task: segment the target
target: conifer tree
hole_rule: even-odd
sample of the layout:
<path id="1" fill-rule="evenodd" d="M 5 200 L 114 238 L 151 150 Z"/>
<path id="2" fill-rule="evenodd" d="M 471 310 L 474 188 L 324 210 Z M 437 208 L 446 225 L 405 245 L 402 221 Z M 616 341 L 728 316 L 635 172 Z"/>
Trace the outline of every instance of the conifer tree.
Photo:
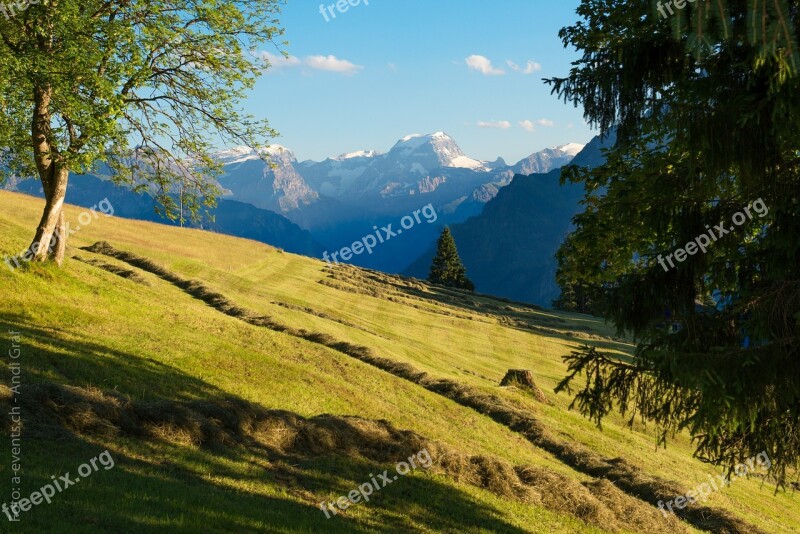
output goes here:
<path id="1" fill-rule="evenodd" d="M 440 236 L 437 243 L 437 253 L 433 261 L 428 279 L 429 282 L 449 287 L 474 291 L 474 285 L 469 279 L 466 274 L 466 270 L 458 253 L 455 241 L 448 227 L 445 227 Z"/>
<path id="2" fill-rule="evenodd" d="M 626 362 L 593 347 L 583 347 L 566 358 L 570 373 L 558 387 L 567 391 L 583 376 L 573 404 L 599 424 L 614 408 L 656 423 L 662 443 L 675 432 L 687 429 L 695 440 L 698 457 L 729 467 L 765 451 L 780 483 L 800 457 L 800 170 L 800 82 L 797 37 L 800 21 L 800 0 L 696 2 L 665 17 L 658 10 L 659 1 L 584 0 L 578 10 L 583 20 L 560 32 L 565 45 L 577 48 L 580 54 L 568 77 L 549 80 L 558 96 L 583 108 L 587 122 L 606 133 L 617 131 L 617 143 L 602 166 L 592 170 L 568 167 L 561 180 L 586 184 L 585 212 L 575 218 L 576 229 L 560 250 L 560 282 L 592 288 L 606 318 L 638 341 L 633 360 Z M 714 236 L 703 250 L 687 245 L 712 231 Z M 681 247 L 685 254 L 672 265 L 660 265 Z"/>

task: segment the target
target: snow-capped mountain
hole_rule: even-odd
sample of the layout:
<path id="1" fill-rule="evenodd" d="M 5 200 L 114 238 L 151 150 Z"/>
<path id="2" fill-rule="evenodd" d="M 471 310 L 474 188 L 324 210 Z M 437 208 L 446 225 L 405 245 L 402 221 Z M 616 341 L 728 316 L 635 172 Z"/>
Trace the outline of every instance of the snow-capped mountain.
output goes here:
<path id="1" fill-rule="evenodd" d="M 585 145 L 574 143 L 545 149 L 535 153 L 519 162 L 510 169 L 516 174 L 529 175 L 534 173 L 543 174 L 549 172 L 553 169 L 561 167 L 570 163 L 575 156 L 583 149 Z"/>
<path id="2" fill-rule="evenodd" d="M 412 162 L 413 170 L 422 174 L 427 174 L 438 168 L 464 168 L 476 171 L 484 171 L 488 170 L 483 162 L 467 157 L 453 139 L 442 131 L 427 135 L 412 134 L 399 140 L 387 155 L 387 160 L 398 165 L 399 169 L 406 170 L 407 162 Z"/>
<path id="3" fill-rule="evenodd" d="M 261 158 L 256 151 L 246 146 L 240 146 L 218 152 L 213 155 L 216 160 L 226 165 L 234 164 Z"/>
<path id="4" fill-rule="evenodd" d="M 291 151 L 279 145 L 272 145 L 256 151 L 243 146 L 217 153 L 215 157 L 224 164 L 224 174 L 218 179 L 228 198 L 252 204 L 258 207 L 286 214 L 310 205 L 319 200 L 319 194 L 307 185 L 303 177 L 295 170 L 296 158 Z"/>
<path id="5" fill-rule="evenodd" d="M 548 307 L 561 291 L 556 283 L 557 260 L 556 253 L 564 238 L 574 228 L 572 216 L 583 211 L 581 203 L 584 193 L 582 184 L 560 184 L 560 174 L 552 171 L 546 174 L 515 178 L 511 184 L 501 189 L 494 198 L 485 204 L 479 214 L 461 223 L 450 225 L 451 233 L 458 244 L 459 254 L 471 278 L 481 292 Z M 584 167 L 593 168 L 605 162 L 604 150 L 614 146 L 617 137 L 613 131 L 607 138 L 596 137 L 576 155 L 577 145 L 568 145 L 551 149 L 576 156 L 570 163 Z M 420 277 L 426 277 L 437 248 L 432 240 L 427 250 L 402 274 Z"/>
<path id="6" fill-rule="evenodd" d="M 442 131 L 427 135 L 412 134 L 402 138 L 385 155 L 375 151 L 360 151 L 319 162 L 308 161 L 299 164 L 299 170 L 311 186 L 321 194 L 335 198 L 348 198 L 378 195 L 384 198 L 430 192 L 446 181 L 453 170 L 465 170 L 475 174 L 491 170 L 484 162 L 468 157 L 451 137 Z"/>
<path id="7" fill-rule="evenodd" d="M 575 143 L 539 151 L 511 167 L 501 158 L 493 162 L 486 162 L 467 156 L 452 137 L 442 131 L 426 135 L 412 134 L 401 138 L 386 152 L 362 149 L 319 161 L 298 161 L 290 150 L 277 144 L 256 151 L 245 147 L 238 147 L 216 153 L 216 157 L 224 166 L 224 174 L 219 180 L 229 198 L 279 212 L 304 228 L 329 227 L 368 216 L 395 216 L 431 202 L 456 219 L 480 213 L 483 205 L 490 200 L 518 174 L 546 173 L 570 162 L 583 146 Z"/>
<path id="8" fill-rule="evenodd" d="M 598 165 L 603 155 L 589 146 L 577 154 L 582 146 L 574 143 L 542 150 L 510 167 L 502 158 L 487 163 L 467 156 L 450 136 L 442 132 L 426 135 L 411 135 L 401 138 L 385 153 L 374 150 L 358 150 L 320 161 L 298 162 L 291 150 L 278 144 L 254 150 L 244 146 L 219 151 L 214 157 L 223 165 L 223 173 L 217 180 L 224 193 L 216 212 L 217 222 L 210 220 L 203 223 L 205 227 L 240 236 L 265 240 L 297 252 L 319 255 L 319 249 L 333 251 L 352 243 L 376 227 L 398 223 L 399 219 L 431 203 L 437 212 L 436 224 L 419 224 L 416 229 L 354 260 L 360 266 L 398 273 L 434 245 L 443 225 L 456 225 L 478 215 L 483 216 L 496 197 L 505 202 L 526 187 L 551 204 L 547 207 L 552 215 L 556 194 L 545 186 L 558 182 L 543 174 L 571 162 L 588 166 Z M 129 216 L 146 219 L 145 212 L 152 211 L 152 198 L 142 196 Z M 102 171 L 95 176 L 108 188 L 108 195 L 126 195 L 131 192 L 123 186 L 115 186 Z M 514 208 L 525 216 L 550 217 L 524 203 Z M 543 173 L 524 179 L 519 174 Z M 85 191 L 96 191 L 96 185 L 90 184 Z M 487 240 L 495 238 L 489 231 Z M 16 186 L 14 180 L 5 186 Z"/>
<path id="9" fill-rule="evenodd" d="M 559 150 L 573 157 L 580 153 L 586 146 L 585 144 L 571 143 L 555 147 L 556 150 Z"/>

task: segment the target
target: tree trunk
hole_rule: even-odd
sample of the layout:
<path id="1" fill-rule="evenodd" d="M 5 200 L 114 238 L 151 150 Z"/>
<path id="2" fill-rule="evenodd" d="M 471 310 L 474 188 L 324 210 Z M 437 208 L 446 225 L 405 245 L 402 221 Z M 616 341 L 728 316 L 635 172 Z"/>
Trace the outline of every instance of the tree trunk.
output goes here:
<path id="1" fill-rule="evenodd" d="M 67 233 L 66 220 L 62 209 L 53 239 L 53 241 L 51 241 L 52 247 L 50 251 L 50 259 L 54 261 L 57 265 L 61 266 L 63 262 L 66 253 Z"/>
<path id="2" fill-rule="evenodd" d="M 57 148 L 53 143 L 52 118 L 50 111 L 52 92 L 51 87 L 45 86 L 34 89 L 34 107 L 31 128 L 32 142 L 35 161 L 45 196 L 45 207 L 33 241 L 29 248 L 31 261 L 41 262 L 52 259 L 60 266 L 64 259 L 67 236 L 65 232 L 66 226 L 62 210 L 65 199 L 69 173 Z"/>
<path id="3" fill-rule="evenodd" d="M 550 404 L 544 393 L 538 387 L 535 383 L 532 372 L 529 370 L 517 369 L 512 369 L 507 371 L 507 372 L 500 384 L 502 386 L 514 386 L 532 393 L 535 399 L 543 403 Z"/>
<path id="4" fill-rule="evenodd" d="M 64 260 L 67 240 L 65 219 L 62 210 L 65 198 L 69 172 L 65 169 L 55 170 L 51 179 L 41 178 L 46 202 L 42 217 L 30 248 L 32 256 L 31 261 L 40 262 L 52 259 L 60 266 Z"/>

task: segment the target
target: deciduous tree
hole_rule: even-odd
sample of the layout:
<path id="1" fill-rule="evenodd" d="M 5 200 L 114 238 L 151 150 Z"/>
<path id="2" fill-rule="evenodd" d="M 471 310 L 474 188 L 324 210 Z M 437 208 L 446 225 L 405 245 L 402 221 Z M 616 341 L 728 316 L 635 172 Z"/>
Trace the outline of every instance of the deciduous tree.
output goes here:
<path id="1" fill-rule="evenodd" d="M 70 173 L 84 173 L 100 167 L 116 181 L 150 189 L 170 215 L 175 215 L 174 188 L 180 183 L 184 208 L 192 212 L 215 198 L 214 176 L 220 169 L 209 153 L 221 141 L 261 147 L 274 133 L 265 121 L 256 119 L 238 109 L 242 99 L 265 67 L 248 52 L 265 43 L 273 42 L 283 34 L 276 18 L 283 0 L 42 0 L 24 10 L 0 17 L 0 167 L 3 175 L 38 176 L 44 189 L 45 207 L 32 244 L 34 261 L 63 260 L 66 236 L 62 209 Z"/>

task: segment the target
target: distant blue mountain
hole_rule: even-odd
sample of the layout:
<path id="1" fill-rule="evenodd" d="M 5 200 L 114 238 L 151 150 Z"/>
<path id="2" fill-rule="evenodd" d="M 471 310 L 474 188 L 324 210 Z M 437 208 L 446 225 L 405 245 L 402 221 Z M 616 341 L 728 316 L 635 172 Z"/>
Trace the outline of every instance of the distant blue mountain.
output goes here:
<path id="1" fill-rule="evenodd" d="M 510 185 L 500 189 L 496 196 L 485 205 L 481 214 L 461 223 L 450 227 L 468 274 L 479 292 L 548 307 L 561 292 L 554 278 L 557 266 L 555 254 L 566 236 L 573 230 L 572 218 L 581 211 L 580 201 L 583 196 L 583 185 L 560 185 L 560 168 L 544 174 L 516 175 Z M 572 160 L 572 164 L 591 168 L 602 164 L 605 159 L 601 149 L 613 146 L 615 139 L 613 135 L 603 140 L 596 137 Z M 433 245 L 403 273 L 420 278 L 426 278 L 435 252 Z"/>
<path id="2" fill-rule="evenodd" d="M 288 252 L 321 258 L 324 247 L 315 241 L 311 234 L 277 213 L 257 208 L 252 205 L 235 201 L 221 199 L 216 207 L 198 223 L 186 224 L 188 226 L 258 241 L 283 249 Z M 126 188 L 91 175 L 76 175 L 70 177 L 66 199 L 68 203 L 88 208 L 97 205 L 98 201 L 107 197 L 114 207 L 114 215 L 118 217 L 155 222 L 174 226 L 179 223 L 164 218 L 156 213 L 154 199 L 145 193 L 135 193 Z M 14 187 L 16 191 L 42 197 L 43 193 L 40 181 L 33 179 L 19 181 Z"/>
<path id="3" fill-rule="evenodd" d="M 223 166 L 223 172 L 217 179 L 222 195 L 216 208 L 196 226 L 222 233 L 261 241 L 295 253 L 318 257 L 338 251 L 391 224 L 395 231 L 399 229 L 401 218 L 432 204 L 436 211 L 436 220 L 430 224 L 425 220 L 375 248 L 371 253 L 352 257 L 348 263 L 392 273 L 401 273 L 433 246 L 444 225 L 456 225 L 481 214 L 489 203 L 498 196 L 518 195 L 519 184 L 503 195 L 514 177 L 531 173 L 545 173 L 571 162 L 584 146 L 573 143 L 536 152 L 512 166 L 500 158 L 493 162 L 479 161 L 466 155 L 452 138 L 442 131 L 427 135 L 410 135 L 401 139 L 386 153 L 362 150 L 317 162 L 307 161 L 299 162 L 289 148 L 273 145 L 256 150 L 246 147 L 236 147 L 218 152 L 214 156 Z M 136 194 L 105 179 L 107 171 L 101 167 L 95 176 L 71 176 L 67 202 L 90 207 L 106 196 L 111 200 L 118 216 L 170 224 L 176 224 L 157 215 L 153 199 L 145 194 Z M 42 195 L 38 179 L 14 183 L 19 191 Z M 427 266 L 412 271 L 421 276 L 427 274 Z M 492 279 L 488 274 L 479 278 L 485 281 Z M 486 290 L 495 286 L 485 282 Z M 479 260 L 474 269 L 481 271 Z"/>

